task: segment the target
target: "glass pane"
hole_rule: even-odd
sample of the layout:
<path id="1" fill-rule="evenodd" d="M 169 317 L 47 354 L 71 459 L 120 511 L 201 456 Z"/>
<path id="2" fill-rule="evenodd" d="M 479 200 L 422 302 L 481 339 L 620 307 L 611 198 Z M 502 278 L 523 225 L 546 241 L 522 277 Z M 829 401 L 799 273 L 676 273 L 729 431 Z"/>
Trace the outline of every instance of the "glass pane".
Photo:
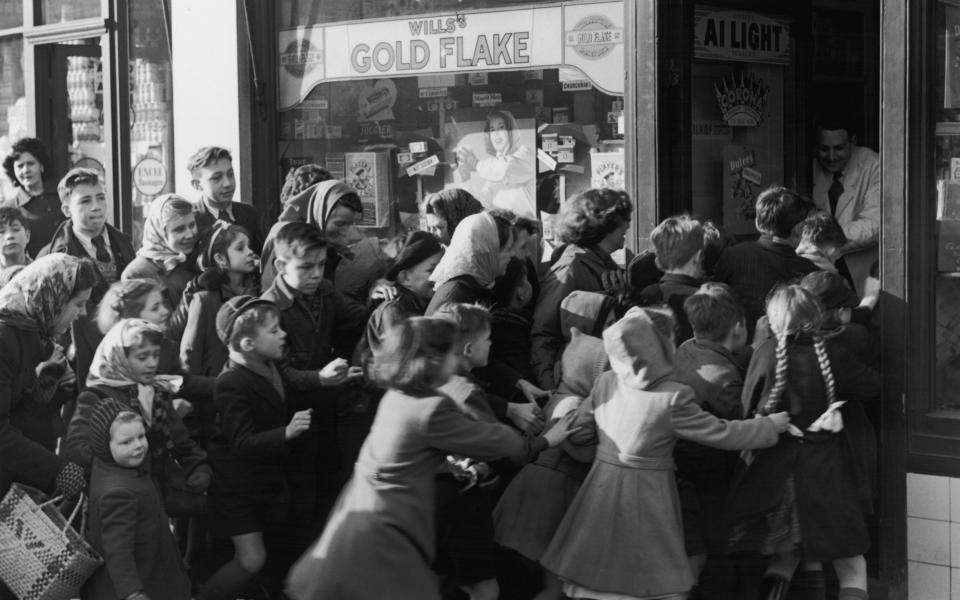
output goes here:
<path id="1" fill-rule="evenodd" d="M 130 120 L 133 215 L 133 238 L 135 246 L 139 246 L 146 208 L 154 197 L 173 190 L 174 178 L 172 135 L 172 98 L 169 42 L 161 3 L 151 0 L 132 0 L 130 4 Z"/>
<path id="2" fill-rule="evenodd" d="M 0 29 L 19 27 L 23 25 L 23 0 L 0 0 Z"/>
<path id="3" fill-rule="evenodd" d="M 22 61 L 23 42 L 21 37 L 0 38 L 0 149 L 5 154 L 15 141 L 27 135 L 26 110 L 26 100 L 24 94 L 24 81 Z M 2 175 L 1 179 L 0 197 L 8 200 L 16 195 L 16 189 L 6 177 Z"/>
<path id="4" fill-rule="evenodd" d="M 97 17 L 101 15 L 101 0 L 43 0 L 41 7 L 39 24 L 49 24 L 65 22 L 85 18 Z"/>
<path id="5" fill-rule="evenodd" d="M 110 159 L 110 151 L 106 143 L 103 107 L 103 62 L 100 56 L 100 48 L 89 46 L 65 46 L 64 50 L 72 54 L 66 56 L 66 86 L 68 93 L 67 115 L 69 123 L 70 137 L 68 147 L 71 167 L 81 166 L 96 169 L 105 174 L 104 166 Z M 80 47 L 89 51 L 81 53 Z"/>
<path id="6" fill-rule="evenodd" d="M 388 1 L 383 0 L 280 0 L 276 2 L 278 27 L 282 28 L 353 20 L 449 12 L 458 13 L 484 8 L 504 8 L 505 4 L 517 4 L 532 5 L 540 3 L 555 2 L 555 0 L 534 0 L 506 3 L 502 0 L 429 0 L 425 1 L 413 0 Z"/>

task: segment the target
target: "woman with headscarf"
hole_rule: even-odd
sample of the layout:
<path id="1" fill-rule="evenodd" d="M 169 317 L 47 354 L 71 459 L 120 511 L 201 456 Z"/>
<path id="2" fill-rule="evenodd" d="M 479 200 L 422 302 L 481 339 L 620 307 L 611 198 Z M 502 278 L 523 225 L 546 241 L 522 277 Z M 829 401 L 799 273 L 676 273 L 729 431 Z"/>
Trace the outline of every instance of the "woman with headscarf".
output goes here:
<path id="1" fill-rule="evenodd" d="M 57 439 L 64 431 L 59 406 L 49 400 L 39 389 L 46 367 L 59 364 L 58 372 L 65 368 L 65 361 L 56 340 L 68 331 L 74 320 L 85 315 L 90 292 L 97 280 L 97 271 L 92 261 L 57 253 L 38 259 L 18 273 L 0 292 L 0 422 L 0 496 L 6 493 L 12 482 L 20 482 L 50 493 L 56 488 L 70 496 L 84 487 L 82 468 L 55 454 Z M 4 595 L 0 585 L 0 599 Z"/>
<path id="2" fill-rule="evenodd" d="M 337 290 L 362 303 L 366 301 L 366 293 L 375 280 L 386 271 L 387 265 L 375 238 L 368 239 L 357 230 L 355 225 L 362 215 L 363 207 L 357 192 L 343 181 L 330 179 L 311 186 L 288 200 L 278 220 L 269 231 L 261 257 L 261 289 L 268 289 L 277 275 L 274 265 L 274 241 L 280 229 L 288 222 L 304 222 L 316 226 L 323 232 L 329 243 L 324 278 L 333 283 Z"/>
<path id="3" fill-rule="evenodd" d="M 513 226 L 507 219 L 484 212 L 467 217 L 458 225 L 445 254 L 430 277 L 435 283 L 434 295 L 426 311 L 427 316 L 431 315 L 440 307 L 448 302 L 478 303 L 493 307 L 496 299 L 492 287 L 497 277 L 504 273 L 513 251 Z"/>
<path id="4" fill-rule="evenodd" d="M 22 138 L 15 143 L 3 162 L 4 171 L 10 181 L 17 189 L 16 197 L 2 204 L 6 206 L 12 206 L 19 209 L 30 232 L 30 238 L 27 244 L 27 252 L 29 256 L 36 257 L 40 250 L 50 242 L 59 223 L 65 219 L 56 187 L 56 179 L 50 177 L 51 173 L 47 173 L 50 161 L 44 144 L 37 138 Z"/>
<path id="5" fill-rule="evenodd" d="M 448 188 L 441 191 L 429 194 L 424 200 L 421 206 L 421 212 L 426 230 L 436 236 L 442 244 L 449 245 L 453 234 L 460 222 L 465 218 L 483 211 L 483 205 L 471 194 L 467 190 L 460 188 Z"/>
<path id="6" fill-rule="evenodd" d="M 165 297 L 172 313 L 168 326 L 167 335 L 172 339 L 179 340 L 186 322 L 186 311 L 177 311 L 183 293 L 190 281 L 199 274 L 195 253 L 199 236 L 192 204 L 182 197 L 175 194 L 166 194 L 157 198 L 150 204 L 148 214 L 144 224 L 142 243 L 135 259 L 129 263 L 122 273 L 122 279 L 157 279 L 165 285 Z"/>

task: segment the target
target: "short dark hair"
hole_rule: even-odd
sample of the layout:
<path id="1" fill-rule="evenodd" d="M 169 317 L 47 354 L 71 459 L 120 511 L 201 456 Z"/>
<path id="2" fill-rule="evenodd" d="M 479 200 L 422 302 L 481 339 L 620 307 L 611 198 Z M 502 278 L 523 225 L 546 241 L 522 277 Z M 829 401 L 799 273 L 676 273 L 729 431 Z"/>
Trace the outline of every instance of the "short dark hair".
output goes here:
<path id="1" fill-rule="evenodd" d="M 333 177 L 328 170 L 316 164 L 306 164 L 295 168 L 291 168 L 286 177 L 280 195 L 281 204 L 285 204 L 288 199 L 308 188 L 318 183 L 333 179 Z"/>
<path id="2" fill-rule="evenodd" d="M 559 236 L 563 242 L 586 248 L 600 243 L 604 238 L 631 218 L 633 206 L 626 192 L 605 188 L 593 188 L 580 193 L 565 202 L 560 211 Z"/>
<path id="3" fill-rule="evenodd" d="M 67 204 L 71 195 L 78 186 L 83 185 L 104 185 L 99 172 L 95 170 L 86 168 L 73 168 L 60 180 L 57 187 L 57 191 L 62 204 Z"/>
<path id="4" fill-rule="evenodd" d="M 810 216 L 802 222 L 801 228 L 802 232 L 802 239 L 818 247 L 827 246 L 832 246 L 838 248 L 842 247 L 847 243 L 848 239 L 842 227 L 835 217 L 826 213 L 819 212 Z"/>
<path id="5" fill-rule="evenodd" d="M 735 294 L 729 286 L 723 283 L 709 282 L 704 284 L 684 301 L 683 308 L 696 338 L 717 342 L 722 341 L 734 326 L 745 321 L 745 314 L 742 306 L 738 301 Z"/>
<path id="6" fill-rule="evenodd" d="M 679 215 L 666 218 L 651 232 L 650 239 L 656 253 L 656 265 L 663 270 L 667 270 L 680 268 L 687 264 L 696 254 L 704 249 L 705 231 L 701 223 L 687 215 Z"/>
<path id="7" fill-rule="evenodd" d="M 269 315 L 273 315 L 279 319 L 280 315 L 279 309 L 273 303 L 258 303 L 249 307 L 236 316 L 230 331 L 230 336 L 227 342 L 228 347 L 236 351 L 240 351 L 240 341 L 246 337 L 254 337 L 257 333 L 257 328 L 264 326 Z"/>
<path id="8" fill-rule="evenodd" d="M 294 257 L 301 258 L 309 251 L 328 247 L 328 243 L 323 233 L 317 226 L 302 222 L 290 222 L 281 228 L 277 234 L 275 245 L 275 253 L 276 257 L 286 260 Z"/>
<path id="9" fill-rule="evenodd" d="M 393 388 L 409 394 L 421 396 L 433 393 L 436 388 L 443 384 L 443 366 L 447 356 L 452 352 L 458 339 L 456 325 L 448 319 L 432 317 L 413 317 L 397 324 L 386 333 L 383 343 L 374 353 L 374 359 L 369 376 L 375 384 L 384 388 Z"/>
<path id="10" fill-rule="evenodd" d="M 807 198 L 785 187 L 774 185 L 761 192 L 756 201 L 756 216 L 755 221 L 756 227 L 760 233 L 784 238 L 788 238 L 796 226 L 803 221 L 814 207 L 813 203 Z"/>
<path id="11" fill-rule="evenodd" d="M 457 325 L 460 341 L 470 341 L 491 328 L 491 317 L 489 309 L 478 304 L 451 302 L 440 306 L 433 316 L 450 320 Z"/>
<path id="12" fill-rule="evenodd" d="M 45 170 L 49 167 L 50 160 L 44 144 L 39 139 L 31 137 L 26 137 L 19 140 L 12 146 L 11 151 L 5 158 L 3 164 L 4 172 L 12 184 L 16 187 L 22 187 L 16 176 L 14 169 L 14 163 L 19 159 L 22 154 L 27 153 L 33 155 Z"/>
<path id="13" fill-rule="evenodd" d="M 221 147 L 211 146 L 205 146 L 197 150 L 194 154 L 189 157 L 187 164 L 187 168 L 191 175 L 195 175 L 197 170 L 210 165 L 221 159 L 226 159 L 232 161 L 232 156 L 229 150 Z"/>
<path id="14" fill-rule="evenodd" d="M 11 206 L 0 207 L 0 226 L 9 226 L 15 222 L 19 222 L 23 228 L 29 231 L 30 227 L 25 217 L 18 208 Z"/>
<path id="15" fill-rule="evenodd" d="M 353 192 L 346 193 L 339 197 L 334 203 L 334 208 L 337 206 L 342 206 L 361 214 L 363 213 L 363 205 L 359 195 Z"/>
<path id="16" fill-rule="evenodd" d="M 846 131 L 849 137 L 853 137 L 858 133 L 853 125 L 853 120 L 849 115 L 842 111 L 831 111 L 829 112 L 823 112 L 816 115 L 814 121 L 814 132 L 816 135 L 819 131 L 837 131 L 842 130 Z M 817 139 L 815 134 L 814 140 Z"/>
<path id="17" fill-rule="evenodd" d="M 539 235 L 541 231 L 539 222 L 533 219 L 519 215 L 508 209 L 496 208 L 492 208 L 487 210 L 490 215 L 496 217 L 501 217 L 509 221 L 515 230 L 520 231 L 524 231 L 531 235 Z"/>
<path id="18" fill-rule="evenodd" d="M 497 230 L 499 245 L 501 249 L 507 246 L 513 240 L 513 225 L 510 219 L 503 215 L 490 213 L 490 214 L 494 221 Z"/>

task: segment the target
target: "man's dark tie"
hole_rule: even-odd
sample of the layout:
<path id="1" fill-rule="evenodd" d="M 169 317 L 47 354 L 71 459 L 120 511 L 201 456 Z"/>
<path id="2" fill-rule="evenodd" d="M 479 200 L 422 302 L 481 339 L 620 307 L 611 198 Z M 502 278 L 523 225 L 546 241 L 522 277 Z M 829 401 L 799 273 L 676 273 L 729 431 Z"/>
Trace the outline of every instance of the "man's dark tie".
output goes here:
<path id="1" fill-rule="evenodd" d="M 224 209 L 225 210 L 219 210 L 218 215 L 218 219 L 227 223 L 233 224 L 235 222 L 234 220 L 228 211 Z"/>
<path id="2" fill-rule="evenodd" d="M 832 215 L 836 215 L 836 211 L 839 198 L 842 194 L 844 189 L 841 179 L 842 179 L 842 172 L 838 171 L 833 174 L 833 181 L 827 193 Z"/>
<path id="3" fill-rule="evenodd" d="M 107 247 L 102 234 L 93 238 L 92 241 L 96 251 L 96 260 L 102 263 L 108 263 L 112 261 L 112 257 Z"/>

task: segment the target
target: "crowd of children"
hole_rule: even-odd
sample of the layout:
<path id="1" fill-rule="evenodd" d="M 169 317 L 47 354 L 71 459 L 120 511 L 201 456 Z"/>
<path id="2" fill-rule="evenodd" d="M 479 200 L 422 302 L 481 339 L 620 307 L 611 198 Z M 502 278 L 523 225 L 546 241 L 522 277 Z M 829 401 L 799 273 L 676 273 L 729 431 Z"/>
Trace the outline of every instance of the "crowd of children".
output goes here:
<path id="1" fill-rule="evenodd" d="M 266 235 L 253 214 L 232 199 L 235 186 L 230 153 L 205 147 L 189 162 L 198 204 L 169 194 L 152 202 L 139 249 L 106 222 L 105 190 L 96 172 L 74 168 L 58 186 L 66 219 L 34 265 L 26 251 L 30 225 L 14 210 L 0 209 L 2 295 L 22 303 L 59 264 L 85 272 L 83 293 L 57 292 L 65 317 L 47 313 L 34 383 L 0 393 L 2 426 L 14 424 L 12 392 L 64 404 L 68 430 L 46 432 L 45 447 L 62 434 L 56 459 L 49 459 L 53 486 L 70 495 L 89 489 L 88 537 L 106 561 L 83 591 L 88 599 L 380 598 L 556 599 L 786 598 L 789 591 L 824 598 L 823 563 L 836 570 L 840 600 L 866 599 L 875 446 L 868 402 L 880 394 L 870 349 L 875 296 L 859 299 L 835 266 L 846 242 L 841 228 L 788 188 L 770 188 L 756 200 L 759 240 L 728 245 L 715 225 L 683 215 L 665 219 L 651 234 L 652 252 L 621 266 L 612 257 L 622 245 L 633 205 L 623 192 L 593 189 L 564 202 L 558 222 L 564 246 L 539 261 L 536 223 L 501 210 L 486 212 L 463 190 L 430 196 L 424 207 L 428 230 L 408 233 L 384 269 L 379 255 L 364 263 L 351 249 L 349 228 L 362 208 L 355 193 L 340 181 L 319 181 L 289 196 L 279 221 Z M 10 327 L 34 327 L 41 317 L 25 304 L 19 317 L 8 306 L 0 311 L 0 344 Z M 366 285 L 337 278 L 343 264 L 370 265 Z"/>

